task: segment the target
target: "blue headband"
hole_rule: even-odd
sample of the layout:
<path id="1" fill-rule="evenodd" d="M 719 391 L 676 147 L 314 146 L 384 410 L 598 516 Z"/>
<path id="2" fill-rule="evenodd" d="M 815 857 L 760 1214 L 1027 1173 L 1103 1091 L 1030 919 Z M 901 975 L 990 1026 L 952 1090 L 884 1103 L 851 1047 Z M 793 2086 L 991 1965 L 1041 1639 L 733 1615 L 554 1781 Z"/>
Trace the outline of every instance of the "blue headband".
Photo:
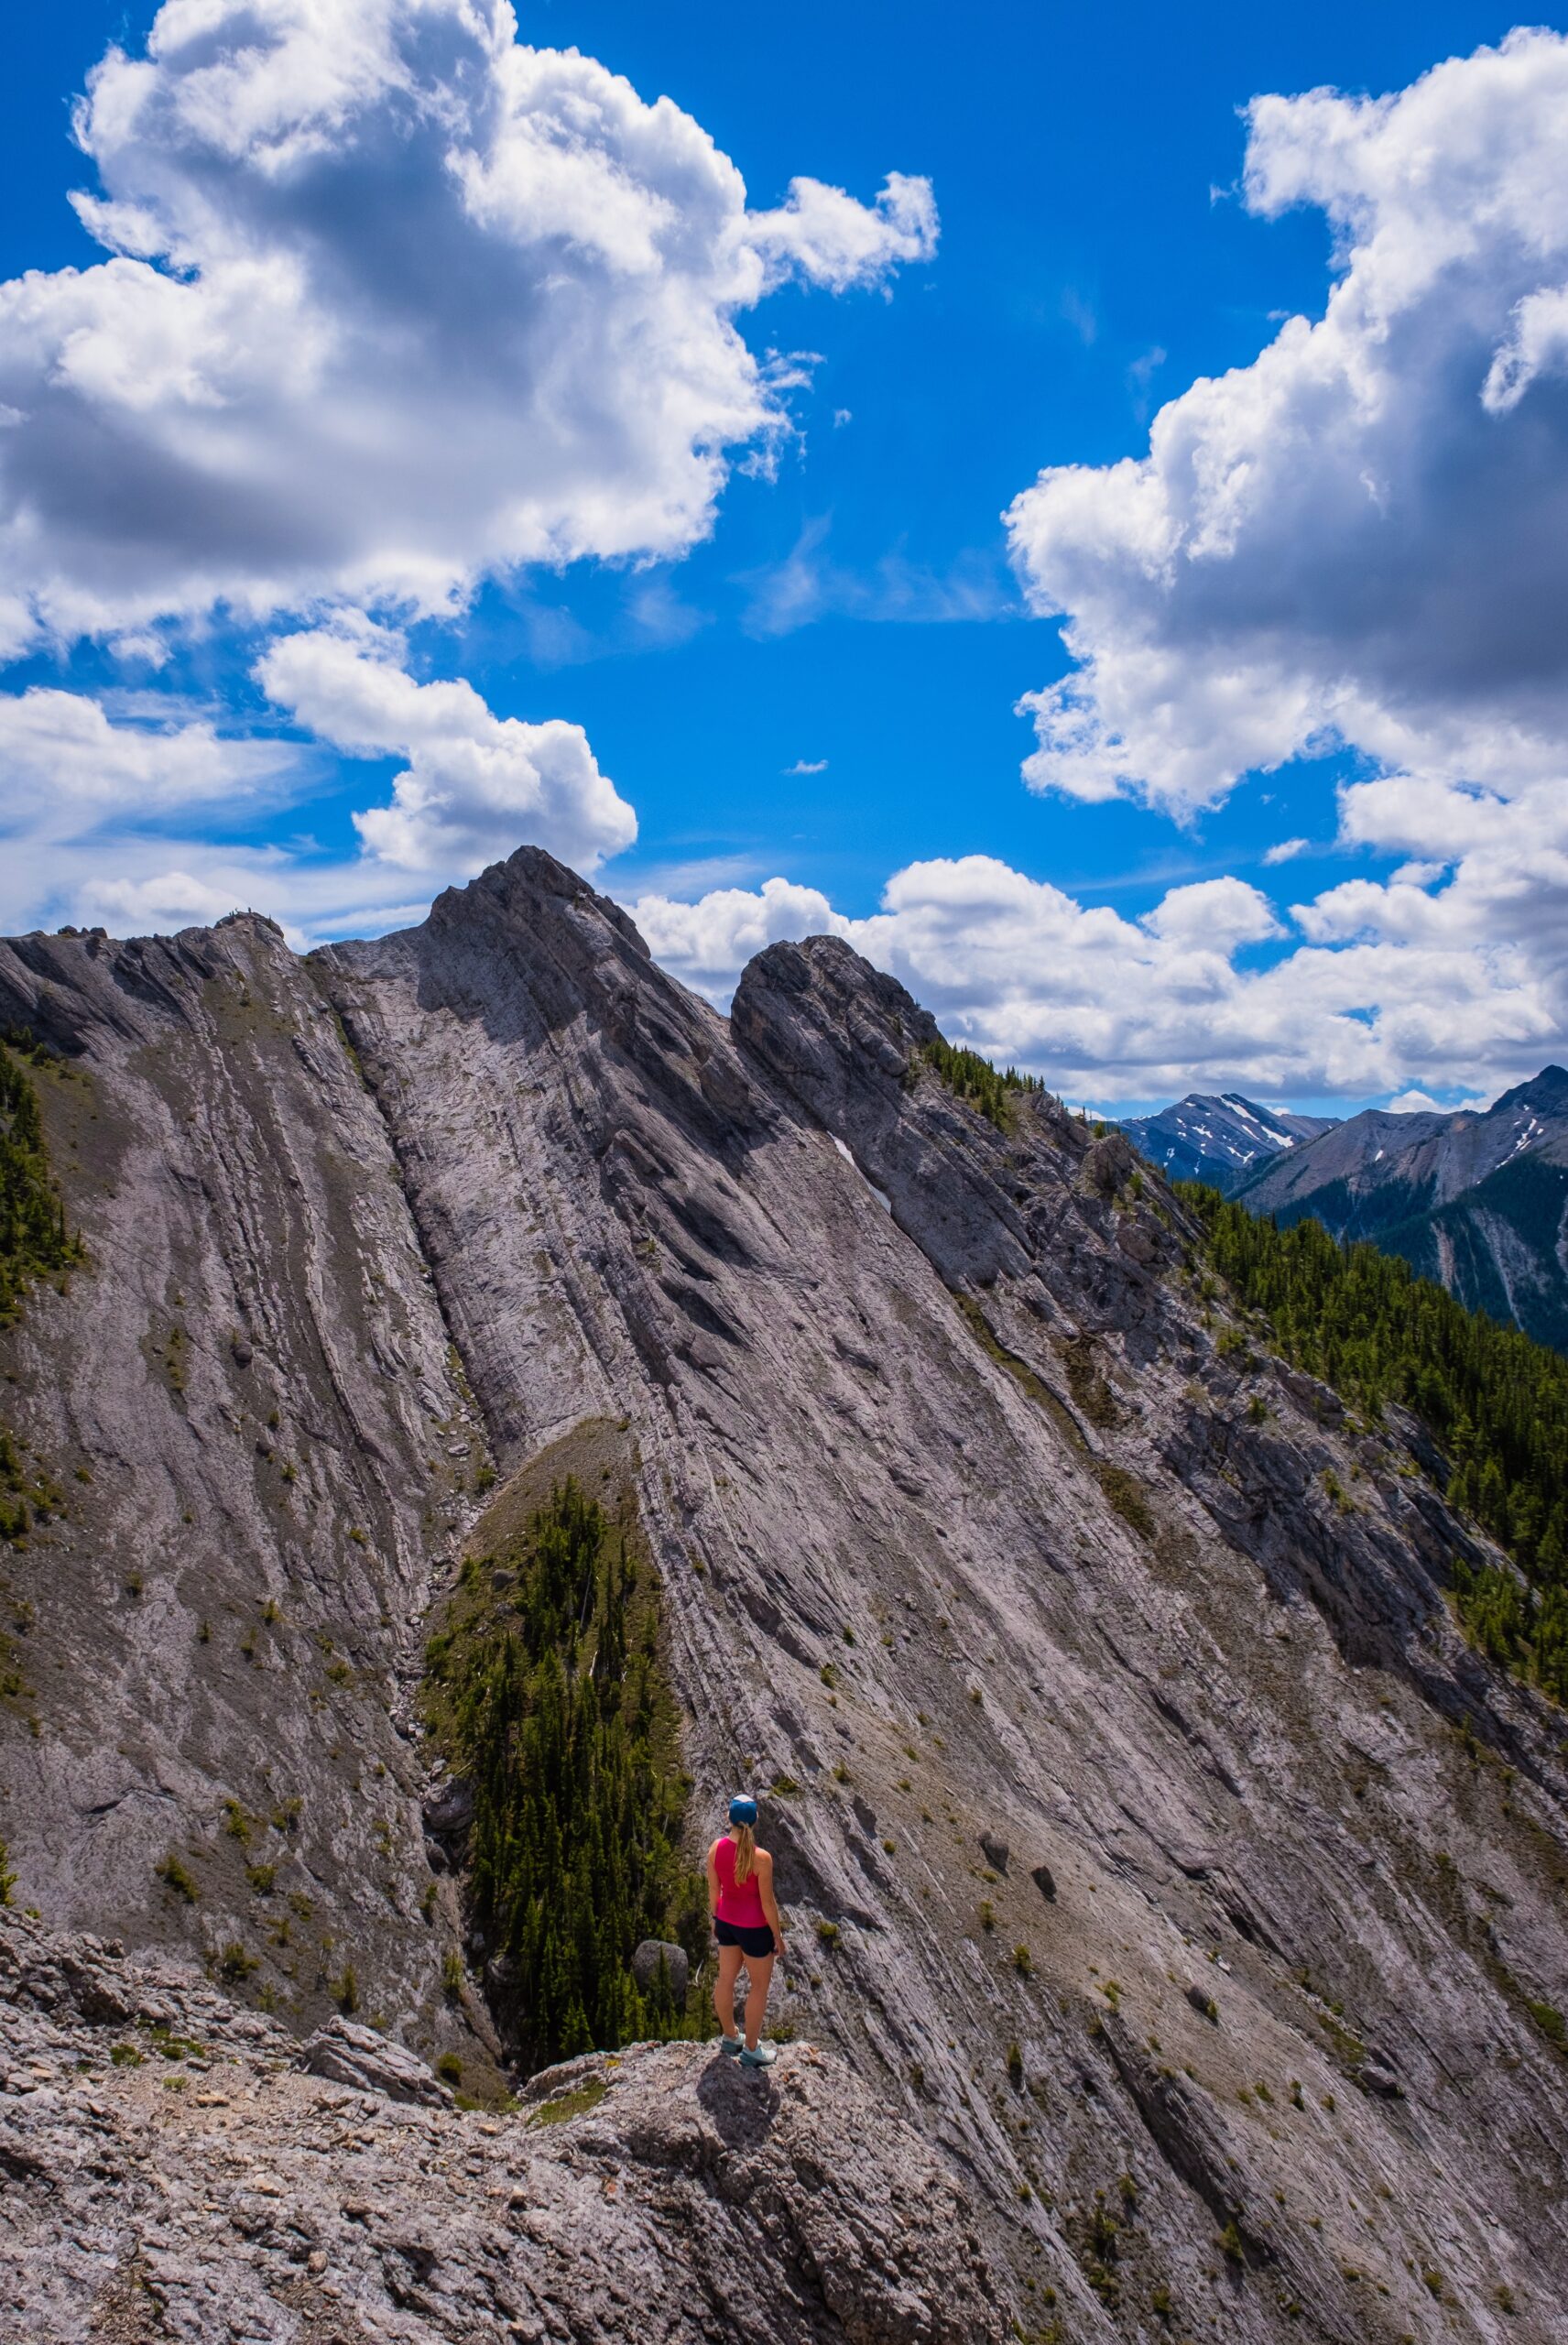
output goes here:
<path id="1" fill-rule="evenodd" d="M 747 1796 L 738 1796 L 731 1800 L 728 1812 L 728 1820 L 733 1824 L 746 1826 L 755 1826 L 758 1813 L 757 1800 Z"/>

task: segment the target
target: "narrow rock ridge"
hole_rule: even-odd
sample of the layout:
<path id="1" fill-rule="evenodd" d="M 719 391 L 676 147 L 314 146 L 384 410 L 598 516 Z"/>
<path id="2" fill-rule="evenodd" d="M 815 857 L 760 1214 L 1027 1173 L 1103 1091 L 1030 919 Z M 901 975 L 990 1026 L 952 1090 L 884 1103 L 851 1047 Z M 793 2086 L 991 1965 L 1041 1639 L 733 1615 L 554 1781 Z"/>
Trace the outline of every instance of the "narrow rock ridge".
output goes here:
<path id="1" fill-rule="evenodd" d="M 407 1565 L 360 1590 L 363 1551 L 273 1542 L 284 1610 L 386 1605 L 386 1650 L 410 1652 L 436 1555 L 491 1458 L 500 1502 L 587 1424 L 614 1429 L 660 1573 L 701 1830 L 737 1781 L 758 1790 L 791 1926 L 783 2006 L 932 2143 L 973 2195 L 1007 2312 L 1044 2335 L 1384 2340 L 1548 2337 L 1568 2288 L 1561 2012 L 1568 2003 L 1563 1746 L 1557 1717 L 1464 1646 L 1442 1598 L 1452 1555 L 1484 1552 L 1423 1476 L 1414 1427 L 1361 1428 L 1191 1281 L 1181 1209 L 1116 1135 L 1096 1140 L 1042 1096 L 1015 1096 L 1005 1130 L 958 1101 L 920 1055 L 935 1027 L 902 989 L 833 939 L 768 948 L 746 971 L 727 1022 L 652 965 L 625 915 L 550 857 L 524 849 L 398 937 L 325 948 L 302 966 L 252 926 L 134 947 L 24 939 L 0 971 L 21 1016 L 75 1049 L 86 1080 L 45 1079 L 51 1142 L 93 1262 L 12 1330 L 18 1430 L 64 1447 L 93 1316 L 149 1307 L 80 1152 L 79 1093 L 114 1106 L 145 1248 L 223 1225 L 256 1141 L 212 1149 L 189 1195 L 175 1097 L 266 1094 L 289 1140 L 379 1165 L 289 1328 L 337 1310 L 321 1280 L 399 1281 L 408 1372 L 357 1393 L 369 1336 L 343 1341 L 336 1380 L 367 1411 Z M 48 1627 L 36 1752 L 0 1816 L 26 1898 L 60 1920 L 212 1943 L 239 1698 L 191 1672 L 183 1699 L 229 1704 L 209 1742 L 161 1714 L 202 1902 L 144 1895 L 146 1858 L 89 1871 L 71 1786 L 86 1749 L 144 1731 L 135 1676 L 110 1670 L 98 1734 L 70 1739 L 104 1631 Z M 419 1914 L 411 1749 L 390 1824 L 398 1875 L 358 1986 L 427 2056 L 452 2026 L 435 1983 L 456 1914 L 448 1874 L 433 1927 Z M 110 1356 L 124 1415 L 155 1422 L 148 1493 L 212 1451 L 128 1337 Z M 342 1821 L 313 1890 L 323 1911 L 357 1914 L 384 1861 Z M 322 1405 L 320 1519 L 359 1522 L 356 1435 Z M 251 995 L 284 1031 L 220 1037 L 202 1003 L 243 942 Z M 278 1196 L 250 1246 L 255 1264 L 293 1263 L 323 1206 L 310 1188 Z M 108 1587 L 103 1532 L 85 1511 L 47 1552 L 51 1575 Z M 195 1587 L 231 1568 L 200 1513 L 163 1551 Z M 268 1729 L 303 1755 L 321 1716 L 279 1671 Z M 295 2024 L 324 2016 L 252 1927 L 248 1939 Z M 398 1740 L 393 1662 L 355 1732 Z M 201 1292 L 202 1325 L 232 1307 L 214 1270 Z M 31 1740 L 7 1703 L 7 1757 Z"/>

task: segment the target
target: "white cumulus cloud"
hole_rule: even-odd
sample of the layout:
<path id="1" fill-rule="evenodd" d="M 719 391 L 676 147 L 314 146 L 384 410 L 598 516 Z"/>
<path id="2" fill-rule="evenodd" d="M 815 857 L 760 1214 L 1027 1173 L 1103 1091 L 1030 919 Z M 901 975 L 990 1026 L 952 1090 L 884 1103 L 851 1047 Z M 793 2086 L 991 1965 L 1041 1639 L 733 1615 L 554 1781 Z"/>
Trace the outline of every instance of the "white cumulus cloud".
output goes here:
<path id="1" fill-rule="evenodd" d="M 852 937 L 855 925 L 834 911 L 827 898 L 817 889 L 772 877 L 757 890 L 728 888 L 711 889 L 694 901 L 683 902 L 658 893 L 638 897 L 629 907 L 656 960 L 712 998 L 726 1002 L 744 964 L 768 944 L 820 933 Z"/>
<path id="2" fill-rule="evenodd" d="M 840 935 L 902 981 L 953 1034 L 996 1059 L 1031 1067 L 1069 1096 L 1124 1100 L 1240 1085 L 1257 1096 L 1365 1098 L 1416 1085 L 1486 1096 L 1541 1066 L 1565 1030 L 1564 944 L 1549 957 L 1508 942 L 1497 894 L 1434 900 L 1417 888 L 1335 889 L 1295 910 L 1295 936 L 1260 891 L 1232 877 L 1174 887 L 1139 920 L 1080 901 L 985 855 L 912 863 L 889 878 L 875 914 L 847 918 L 818 890 L 773 878 L 761 889 L 715 889 L 690 904 L 658 896 L 627 902 L 659 959 L 717 1002 L 725 1003 L 746 961 L 767 943 L 826 932 Z M 1568 914 L 1568 867 L 1557 881 Z"/>
<path id="3" fill-rule="evenodd" d="M 582 726 L 559 720 L 533 723 L 496 716 L 465 679 L 420 683 L 407 672 L 402 638 L 362 620 L 281 638 L 262 656 L 256 675 L 269 697 L 319 738 L 352 756 L 404 755 L 409 762 L 393 781 L 391 802 L 354 814 L 366 853 L 405 873 L 435 875 L 438 883 L 470 877 L 527 839 L 588 872 L 634 842 L 636 813 L 599 769 Z"/>
<path id="4" fill-rule="evenodd" d="M 590 872 L 636 839 L 637 815 L 601 770 L 581 725 L 497 717 L 466 680 L 421 682 L 407 671 L 405 639 L 359 615 L 342 613 L 331 625 L 276 639 L 256 664 L 256 680 L 281 712 L 314 736 L 314 743 L 230 736 L 207 715 L 180 717 L 158 693 L 117 694 L 112 703 L 44 686 L 0 698 L 0 832 L 12 852 L 0 861 L 0 926 L 60 916 L 136 930 L 180 928 L 245 903 L 280 917 L 295 942 L 419 919 L 436 889 L 467 878 L 527 839 Z M 307 834 L 267 847 L 234 841 L 260 809 L 305 796 L 321 782 L 320 743 L 354 758 L 404 758 L 385 799 L 353 813 L 362 848 L 357 858 L 323 854 Z"/>
<path id="5" fill-rule="evenodd" d="M 236 739 L 220 734 L 210 718 L 130 723 L 114 719 L 100 700 L 76 693 L 35 685 L 20 694 L 0 694 L 0 833 L 25 833 L 39 847 L 49 836 L 76 832 L 130 802 L 144 813 L 221 803 L 237 795 L 255 795 L 288 775 L 298 764 L 298 751 L 276 742 Z"/>
<path id="6" fill-rule="evenodd" d="M 750 245 L 779 275 L 795 273 L 835 291 L 881 280 L 894 264 L 928 260 L 935 251 L 938 235 L 937 209 L 929 180 L 894 171 L 872 208 L 860 204 L 842 191 L 811 179 L 794 179 L 785 206 L 752 215 L 746 230 Z"/>
<path id="7" fill-rule="evenodd" d="M 768 443 L 782 426 L 781 388 L 739 335 L 734 321 L 786 275 L 841 291 L 931 252 L 937 223 L 927 182 L 894 172 L 872 205 L 800 178 L 779 208 L 750 213 L 740 174 L 700 125 L 665 97 L 651 104 L 591 57 L 523 44 L 508 0 L 165 0 L 139 56 L 112 49 L 93 73 L 75 125 L 100 187 L 76 199 L 81 219 L 112 256 L 94 267 L 28 273 L 0 289 L 0 654 L 45 636 L 143 635 L 149 621 L 223 607 L 252 618 L 330 599 L 446 612 L 484 575 L 532 562 L 679 554 L 707 530 L 731 449 Z"/>
<path id="8" fill-rule="evenodd" d="M 1334 224 L 1337 274 L 1321 319 L 1290 318 L 1254 364 L 1197 381 L 1157 413 L 1147 456 L 1104 466 L 1053 466 L 1015 500 L 1007 518 L 1014 557 L 1033 608 L 1062 616 L 1072 671 L 1026 700 L 1040 742 L 1025 770 L 1032 785 L 1092 800 L 1137 793 L 1181 816 L 1215 802 L 1245 773 L 1345 741 L 1384 767 L 1506 789 L 1559 769 L 1568 703 L 1568 38 L 1520 30 L 1386 97 L 1267 96 L 1250 105 L 1245 200 L 1261 216 L 1314 204 Z"/>

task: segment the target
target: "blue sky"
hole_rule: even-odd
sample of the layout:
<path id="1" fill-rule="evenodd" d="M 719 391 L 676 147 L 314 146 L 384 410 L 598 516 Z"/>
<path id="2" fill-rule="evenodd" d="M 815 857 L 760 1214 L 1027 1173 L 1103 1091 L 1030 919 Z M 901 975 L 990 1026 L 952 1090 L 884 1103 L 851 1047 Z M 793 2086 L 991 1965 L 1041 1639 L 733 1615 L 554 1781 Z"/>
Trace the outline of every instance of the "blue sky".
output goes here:
<path id="1" fill-rule="evenodd" d="M 595 882 L 637 908 L 663 959 L 722 1001 L 745 944 L 808 925 L 816 900 L 959 1031 L 1101 1103 L 1145 1106 L 1192 1082 L 1309 1106 L 1486 1095 L 1564 1050 L 1558 896 L 1527 904 L 1474 867 L 1473 814 L 1537 875 L 1554 854 L 1555 670 L 1481 678 L 1462 713 L 1392 651 L 1370 682 L 1313 614 L 1367 559 L 1273 507 L 1248 515 L 1259 572 L 1284 607 L 1267 654 L 1270 714 L 1255 733 L 1162 684 L 1151 704 L 1096 687 L 1133 762 L 1120 780 L 1024 786 L 1035 731 L 1018 702 L 1078 671 L 1107 676 L 1154 632 L 1172 659 L 1218 673 L 1258 656 L 1241 551 L 1222 553 L 1151 612 L 1097 470 L 1147 455 L 1151 419 L 1201 378 L 1252 367 L 1291 315 L 1317 322 L 1369 203 L 1397 209 L 1382 156 L 1332 238 L 1323 159 L 1302 202 L 1243 200 L 1247 103 L 1263 93 L 1399 93 L 1508 33 L 1509 15 L 1486 7 L 1019 9 L 930 9 L 659 10 L 553 1 L 521 13 L 520 38 L 597 59 L 649 103 L 666 93 L 740 170 L 752 212 L 772 213 L 801 176 L 870 205 L 890 170 L 928 180 L 941 236 L 907 227 L 847 282 L 844 265 L 787 226 L 762 298 L 726 308 L 757 360 L 788 359 L 768 465 L 731 444 L 713 513 L 561 562 L 472 557 L 462 591 L 436 614 L 322 574 L 245 611 L 179 584 L 157 548 L 141 579 L 122 540 L 16 638 L 0 690 L 22 706 L 6 925 L 98 917 L 116 928 L 203 917 L 241 882 L 303 941 L 399 917 L 500 848 L 494 820 L 450 823 L 423 864 L 409 849 L 380 889 L 359 885 L 368 836 L 353 819 L 391 791 L 436 704 L 356 736 L 341 713 L 343 665 L 268 693 L 256 671 L 278 640 L 374 625 L 373 658 L 419 685 L 463 679 L 495 719 L 577 726 L 637 826 L 549 834 L 603 844 Z M 68 104 L 112 40 L 137 55 L 155 11 L 66 2 L 13 27 L 1 110 L 0 277 L 99 267 L 106 255 L 66 199 L 103 180 L 124 202 L 157 182 L 158 125 L 94 161 L 71 144 Z M 116 802 L 72 825 L 36 816 L 55 758 L 90 755 L 89 715 L 125 751 Z M 1465 519 L 1416 508 L 1446 431 L 1414 420 L 1381 519 L 1414 545 L 1441 522 L 1463 580 Z M 1002 514 L 1044 467 L 1082 467 L 1106 516 L 1091 526 L 1051 506 L 1005 529 Z M 206 789 L 147 786 L 172 735 L 195 772 L 201 730 L 245 747 Z M 1476 330 L 1476 387 L 1535 285 L 1477 255 L 1462 263 L 1510 295 Z M 1419 420 L 1447 362 L 1415 313 L 1395 390 Z M 1548 51 L 1506 93 L 1546 144 L 1561 96 Z M 343 173 L 325 196 L 342 224 L 387 199 L 386 180 Z M 1494 414 L 1496 442 L 1556 397 L 1546 359 L 1516 407 Z M 1312 733 L 1314 752 L 1232 781 L 1255 738 L 1277 752 Z M 1477 749 L 1518 721 L 1535 745 L 1505 771 Z M 1394 575 L 1356 641 L 1397 627 L 1408 583 Z M 398 420 L 401 470 L 420 465 L 424 424 L 411 398 Z M 1089 630 L 1076 670 L 1035 589 Z M 1466 154 L 1467 85 L 1429 102 Z M 132 252 L 126 270 L 189 278 L 207 263 Z M 186 526 L 150 473 L 144 532 Z M 1281 186 L 1307 137 L 1299 114 L 1274 136 Z M 397 0 L 342 0 L 336 16 L 381 28 Z M 1552 418 L 1534 421 L 1531 462 L 1562 474 Z M 1136 725 L 1146 723 L 1178 758 L 1139 765 Z M 888 908 L 888 880 L 911 867 L 938 876 Z M 1568 220 L 1531 224 L 1549 262 L 1568 241 Z M 777 875 L 800 900 L 741 905 Z M 1518 199 L 1545 213 L 1555 200 L 1546 170 Z M 1298 412 L 1308 508 L 1318 451 Z M 1228 610 L 1208 583 L 1230 563 L 1239 583 Z M 1471 567 L 1498 559 L 1497 533 L 1480 529 Z M 11 572 L 30 593 L 40 557 L 27 549 Z M 1348 693 L 1365 721 L 1319 721 Z M 702 926 L 658 907 L 709 901 Z M 295 27 L 294 0 L 251 12 Z M 1161 1011 L 1128 1024 L 1140 991 Z M 432 452 L 453 428 L 431 409 Z M 1293 694 L 1319 716 L 1274 714 Z"/>

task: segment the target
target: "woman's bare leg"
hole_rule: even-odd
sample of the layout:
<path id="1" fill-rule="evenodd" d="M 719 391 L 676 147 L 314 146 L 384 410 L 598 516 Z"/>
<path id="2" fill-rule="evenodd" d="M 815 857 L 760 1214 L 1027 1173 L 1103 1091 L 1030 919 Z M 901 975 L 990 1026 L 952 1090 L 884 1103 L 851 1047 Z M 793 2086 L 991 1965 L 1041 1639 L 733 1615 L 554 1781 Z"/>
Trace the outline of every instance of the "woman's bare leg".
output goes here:
<path id="1" fill-rule="evenodd" d="M 775 1958 L 775 1954 L 746 1958 L 750 1985 L 745 2009 L 746 2047 L 752 2051 L 757 2048 L 767 2006 Z"/>
<path id="2" fill-rule="evenodd" d="M 736 2034 L 734 2004 L 736 1981 L 743 1957 L 742 1949 L 734 1946 L 720 1946 L 717 1972 L 713 1993 L 714 2010 L 724 2034 L 732 2038 Z"/>

